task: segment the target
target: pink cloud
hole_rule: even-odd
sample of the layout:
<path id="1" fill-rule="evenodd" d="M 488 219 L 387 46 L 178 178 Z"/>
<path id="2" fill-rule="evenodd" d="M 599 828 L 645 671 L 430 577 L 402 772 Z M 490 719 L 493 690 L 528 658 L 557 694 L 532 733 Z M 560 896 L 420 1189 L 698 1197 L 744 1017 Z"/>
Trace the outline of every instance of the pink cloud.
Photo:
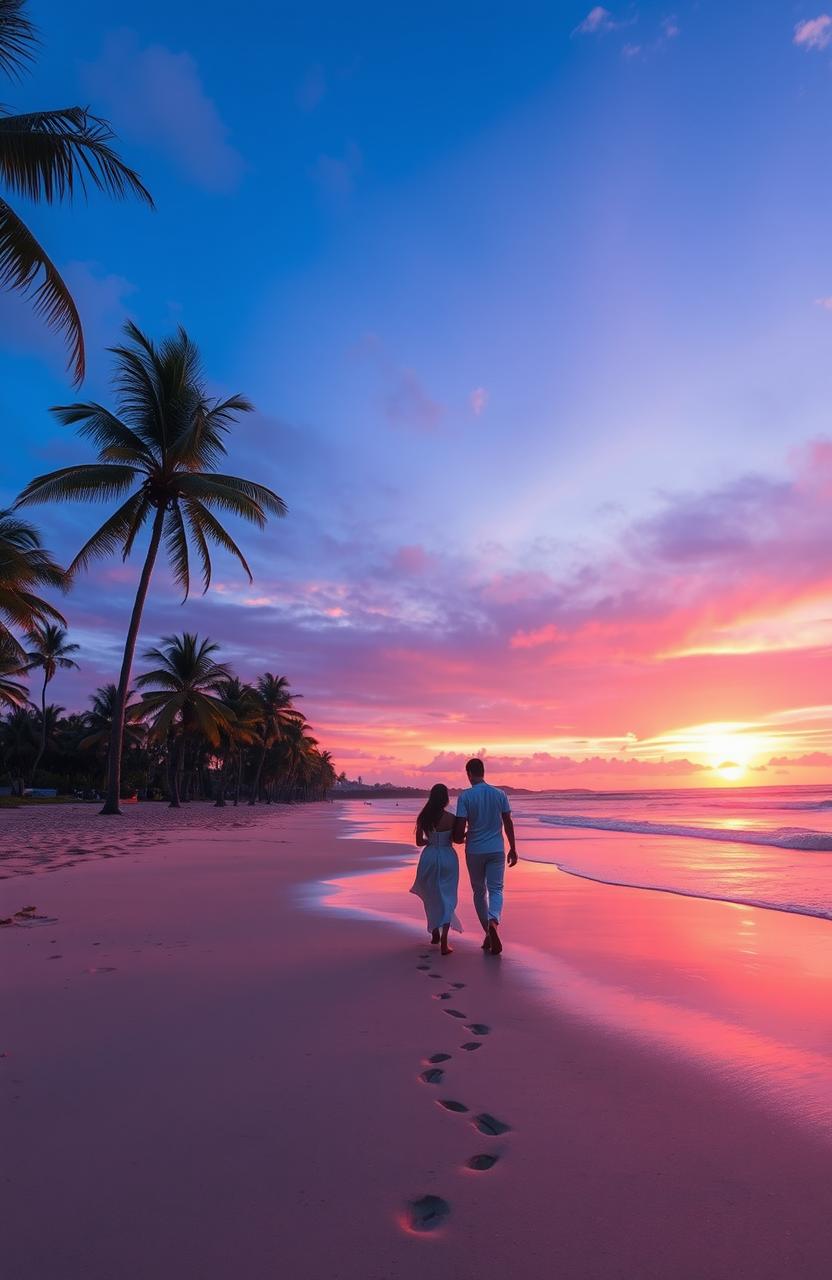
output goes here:
<path id="1" fill-rule="evenodd" d="M 231 191 L 240 183 L 244 168 L 243 158 L 229 141 L 229 132 L 212 98 L 205 91 L 195 59 L 188 52 L 175 52 L 159 43 L 142 47 L 135 32 L 123 28 L 110 34 L 98 59 L 81 67 L 84 86 L 106 109 L 119 131 L 166 152 L 192 181 L 211 191 Z"/>
<path id="2" fill-rule="evenodd" d="M 832 17 L 825 13 L 815 18 L 803 20 L 797 23 L 794 29 L 793 43 L 804 48 L 822 50 L 826 48 L 832 39 Z"/>
<path id="3" fill-rule="evenodd" d="M 488 404 L 489 394 L 486 388 L 478 387 L 470 392 L 469 401 L 472 410 L 475 416 L 480 416 Z"/>
<path id="4" fill-rule="evenodd" d="M 573 34 L 590 35 L 614 30 L 619 24 L 614 20 L 610 11 L 600 5 L 592 8 L 585 17 L 573 30 Z"/>

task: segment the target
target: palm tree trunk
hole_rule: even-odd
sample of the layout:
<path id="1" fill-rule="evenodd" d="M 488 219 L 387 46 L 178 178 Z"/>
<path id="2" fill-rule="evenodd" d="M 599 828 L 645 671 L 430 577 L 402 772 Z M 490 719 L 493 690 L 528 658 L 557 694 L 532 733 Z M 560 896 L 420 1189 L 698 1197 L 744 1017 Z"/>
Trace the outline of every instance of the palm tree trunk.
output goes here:
<path id="1" fill-rule="evenodd" d="M 41 735 L 40 746 L 33 765 L 30 785 L 34 787 L 37 770 L 46 748 L 47 727 L 46 724 L 46 692 L 49 679 L 47 672 L 45 668 L 44 678 L 42 687 L 41 708 L 42 712 Z"/>
<path id="2" fill-rule="evenodd" d="M 259 795 L 260 779 L 267 752 L 267 746 L 264 741 L 260 754 L 252 787 L 252 791 L 249 801 L 249 805 L 256 805 Z"/>
<path id="3" fill-rule="evenodd" d="M 244 754 L 241 748 L 239 753 L 235 793 L 234 800 L 234 806 L 237 807 L 239 803 L 242 788 L 244 761 Z"/>
<path id="4" fill-rule="evenodd" d="M 107 794 L 101 814 L 120 814 L 121 767 L 126 705 L 136 645 L 144 606 L 162 534 L 165 512 L 164 507 L 159 507 L 155 515 L 150 541 L 138 587 L 125 644 L 123 659 L 114 710 L 108 766 L 108 781 Z"/>
<path id="5" fill-rule="evenodd" d="M 177 809 L 181 807 L 179 782 L 180 760 L 180 738 L 176 735 L 170 743 L 168 761 L 168 772 L 170 799 L 169 806 Z"/>

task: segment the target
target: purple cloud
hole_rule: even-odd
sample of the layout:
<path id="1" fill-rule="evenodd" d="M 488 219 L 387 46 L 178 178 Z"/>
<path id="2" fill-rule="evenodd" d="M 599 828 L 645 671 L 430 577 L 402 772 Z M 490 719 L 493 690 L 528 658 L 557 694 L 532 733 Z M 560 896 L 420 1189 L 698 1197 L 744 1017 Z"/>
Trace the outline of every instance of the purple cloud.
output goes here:
<path id="1" fill-rule="evenodd" d="M 228 140 L 229 132 L 212 98 L 205 92 L 195 59 L 187 52 L 177 53 L 160 44 L 141 47 L 135 33 L 124 28 L 109 35 L 100 58 L 82 67 L 83 84 L 103 104 L 119 131 L 166 152 L 191 180 L 210 191 L 225 192 L 237 188 L 244 170 L 243 158 Z"/>

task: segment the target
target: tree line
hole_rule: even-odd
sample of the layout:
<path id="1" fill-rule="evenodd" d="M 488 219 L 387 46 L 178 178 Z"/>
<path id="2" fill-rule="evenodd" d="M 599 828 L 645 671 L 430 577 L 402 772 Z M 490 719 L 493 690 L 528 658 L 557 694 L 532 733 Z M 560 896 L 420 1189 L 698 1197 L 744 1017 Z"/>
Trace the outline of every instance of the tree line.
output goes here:
<path id="1" fill-rule="evenodd" d="M 266 672 L 251 684 L 244 683 L 218 655 L 217 644 L 187 632 L 169 636 L 143 654 L 150 667 L 139 675 L 127 699 L 123 744 L 123 798 L 167 798 L 173 808 L 195 799 L 214 801 L 215 805 L 322 799 L 335 781 L 335 772 L 329 752 L 322 750 L 298 707 L 287 678 Z M 65 716 L 63 707 L 47 702 L 47 689 L 58 670 L 77 666 L 73 655 L 78 649 L 64 628 L 52 624 L 29 633 L 30 650 L 17 677 L 0 676 L 0 698 L 8 709 L 0 724 L 0 762 L 13 794 L 35 785 L 90 799 L 105 789 L 119 691 L 113 683 L 99 688 L 90 695 L 90 710 Z M 37 671 L 41 673 L 39 703 L 32 703 L 20 678 Z"/>

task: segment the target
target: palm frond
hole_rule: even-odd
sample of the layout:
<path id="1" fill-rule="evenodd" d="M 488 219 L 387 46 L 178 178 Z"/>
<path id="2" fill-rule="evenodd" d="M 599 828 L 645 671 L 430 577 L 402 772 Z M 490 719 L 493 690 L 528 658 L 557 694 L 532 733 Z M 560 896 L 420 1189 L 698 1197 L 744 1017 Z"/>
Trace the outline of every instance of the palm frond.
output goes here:
<path id="1" fill-rule="evenodd" d="M 87 108 L 74 106 L 60 109 L 16 115 L 0 115 L 0 176 L 7 187 L 35 202 L 71 199 L 79 188 L 85 195 L 89 184 L 115 198 L 133 195 L 153 207 L 153 199 L 136 172 L 124 163 L 111 145 L 116 135 L 106 121 L 90 113 Z"/>
<path id="2" fill-rule="evenodd" d="M 25 0 L 0 0 L 0 70 L 11 78 L 18 78 L 33 59 L 33 46 L 39 43 L 36 28 L 25 13 Z"/>
<path id="3" fill-rule="evenodd" d="M 203 583 L 203 595 L 207 592 L 211 583 L 212 567 L 209 546 L 203 526 L 199 518 L 199 514 L 192 510 L 193 504 L 185 499 L 184 506 L 190 535 L 197 549 L 200 561 Z"/>
<path id="4" fill-rule="evenodd" d="M 164 534 L 166 551 L 173 573 L 174 579 L 184 592 L 184 600 L 187 600 L 190 590 L 190 573 L 188 539 L 179 503 L 175 501 L 165 514 Z"/>
<path id="5" fill-rule="evenodd" d="M 66 284 L 49 257 L 29 229 L 5 201 L 0 198 L 0 287 L 17 291 L 33 301 L 35 312 L 43 318 L 47 326 L 62 333 L 66 338 L 70 351 L 68 366 L 72 371 L 73 381 L 77 384 L 83 379 L 85 368 L 85 355 L 83 331 L 77 307 Z"/>
<path id="6" fill-rule="evenodd" d="M 98 463 L 94 464 L 77 464 L 33 479 L 18 497 L 15 506 L 73 499 L 104 501 L 121 496 L 135 481 L 139 473 L 136 468 L 125 464 Z"/>
<path id="7" fill-rule="evenodd" d="M 63 426 L 78 426 L 78 434 L 83 438 L 91 439 L 98 450 L 100 460 L 143 464 L 152 468 L 156 460 L 145 443 L 130 426 L 121 421 L 116 415 L 97 403 L 77 403 L 70 405 L 52 407 L 51 412 Z"/>
<path id="8" fill-rule="evenodd" d="M 145 520 L 148 508 L 144 492 L 140 491 L 130 496 L 100 527 L 87 541 L 74 558 L 67 571 L 71 578 L 81 569 L 88 567 L 91 560 L 110 556 L 121 546 L 125 560 L 128 553 L 124 548 L 131 546 L 139 529 Z"/>
<path id="9" fill-rule="evenodd" d="M 243 553 L 232 537 L 208 509 L 195 499 L 187 499 L 185 505 L 191 526 L 196 531 L 195 540 L 199 548 L 199 537 L 204 543 L 209 539 L 235 557 L 240 563 L 250 582 L 253 581 L 253 574 Z M 208 563 L 208 575 L 205 584 L 206 591 L 210 580 L 210 557 Z"/>

